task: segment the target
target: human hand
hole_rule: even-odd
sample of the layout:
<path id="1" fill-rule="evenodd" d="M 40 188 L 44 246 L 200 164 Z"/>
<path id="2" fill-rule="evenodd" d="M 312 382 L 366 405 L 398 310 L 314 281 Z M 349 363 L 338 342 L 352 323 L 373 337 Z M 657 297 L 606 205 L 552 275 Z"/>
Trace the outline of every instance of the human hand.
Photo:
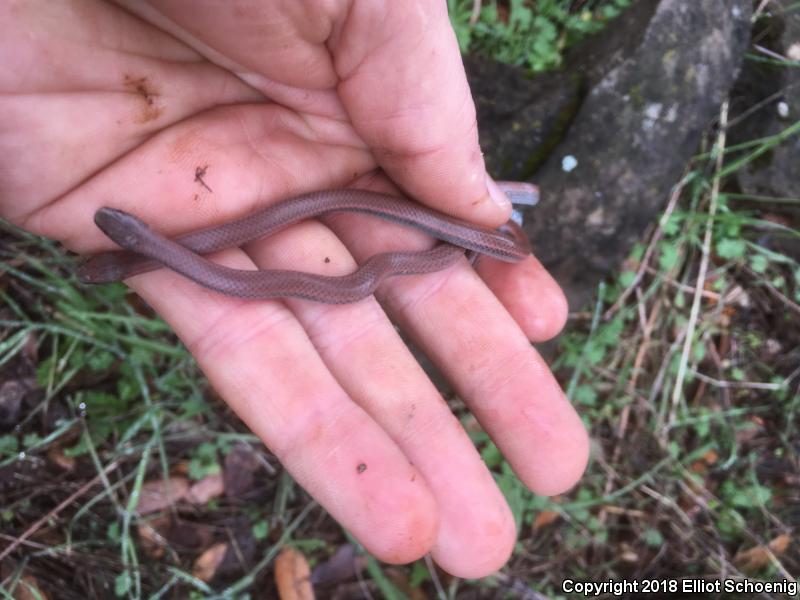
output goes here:
<path id="1" fill-rule="evenodd" d="M 96 208 L 106 204 L 132 212 L 171 236 L 239 217 L 266 203 L 308 191 L 352 185 L 392 191 L 394 183 L 421 202 L 484 225 L 504 223 L 510 207 L 491 200 L 477 138 L 474 110 L 443 1 L 433 0 L 350 0 L 205 3 L 172 1 L 103 3 L 42 1 L 6 2 L 0 8 L 0 37 L 5 63 L 0 73 L 3 91 L 0 147 L 7 163 L 0 177 L 0 215 L 36 233 L 59 239 L 76 252 L 95 252 L 112 247 L 91 221 Z M 555 494 L 572 486 L 585 468 L 588 451 L 586 431 L 531 343 L 554 336 L 566 320 L 566 303 L 556 284 L 533 257 L 514 266 L 481 260 L 477 273 L 465 263 L 425 277 L 392 278 L 380 287 L 377 298 L 339 307 L 297 300 L 250 302 L 213 294 L 165 269 L 135 277 L 127 282 L 175 329 L 221 396 L 280 459 L 294 478 L 377 557 L 390 562 L 408 562 L 429 551 L 445 570 L 465 578 L 486 575 L 504 564 L 516 539 L 511 512 L 464 430 L 399 338 L 389 317 L 401 326 L 441 369 L 527 486 L 541 494 Z M 299 225 L 240 250 L 221 251 L 213 259 L 236 268 L 286 268 L 340 275 L 375 252 L 429 245 L 423 235 L 360 215 L 343 214 Z"/>

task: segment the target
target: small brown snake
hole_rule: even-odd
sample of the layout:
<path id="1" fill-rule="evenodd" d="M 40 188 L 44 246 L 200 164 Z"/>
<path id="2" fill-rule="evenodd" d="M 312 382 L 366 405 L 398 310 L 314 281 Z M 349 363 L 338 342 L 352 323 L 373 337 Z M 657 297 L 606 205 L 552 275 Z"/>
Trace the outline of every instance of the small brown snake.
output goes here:
<path id="1" fill-rule="evenodd" d="M 269 206 L 235 221 L 182 236 L 173 241 L 156 232 L 133 215 L 111 208 L 101 208 L 95 214 L 95 222 L 106 235 L 127 251 L 96 254 L 78 268 L 79 279 L 87 283 L 100 283 L 120 280 L 165 266 L 206 287 L 228 295 L 252 299 L 295 297 L 331 304 L 355 302 L 371 294 L 383 279 L 390 276 L 429 273 L 447 268 L 459 260 L 465 249 L 508 262 L 518 262 L 531 253 L 525 234 L 512 221 L 497 230 L 474 225 L 403 198 L 364 190 L 340 189 L 308 193 Z M 339 211 L 361 212 L 413 227 L 446 242 L 426 251 L 381 253 L 370 257 L 353 273 L 342 276 L 327 276 L 287 270 L 236 270 L 212 262 L 199 255 L 226 248 L 238 246 L 271 234 L 292 224 L 311 217 Z M 533 196 L 539 192 L 534 185 L 500 181 L 499 186 L 511 196 Z"/>

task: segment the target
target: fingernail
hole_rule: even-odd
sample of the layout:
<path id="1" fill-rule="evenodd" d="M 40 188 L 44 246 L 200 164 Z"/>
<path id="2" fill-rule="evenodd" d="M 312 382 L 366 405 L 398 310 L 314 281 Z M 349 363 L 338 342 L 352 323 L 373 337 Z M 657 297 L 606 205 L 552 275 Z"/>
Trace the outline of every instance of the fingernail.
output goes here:
<path id="1" fill-rule="evenodd" d="M 486 177 L 486 184 L 489 195 L 494 202 L 500 207 L 507 210 L 511 205 L 511 201 L 508 197 L 488 174 Z"/>

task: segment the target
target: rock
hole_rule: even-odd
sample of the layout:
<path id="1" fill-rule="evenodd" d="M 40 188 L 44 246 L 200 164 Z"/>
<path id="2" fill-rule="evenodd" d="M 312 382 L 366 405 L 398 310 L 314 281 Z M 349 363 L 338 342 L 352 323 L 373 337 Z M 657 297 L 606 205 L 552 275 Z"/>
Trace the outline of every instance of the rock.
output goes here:
<path id="1" fill-rule="evenodd" d="M 710 0 L 703 2 L 641 0 L 618 22 L 613 23 L 598 36 L 572 50 L 562 75 L 527 76 L 511 67 L 497 66 L 493 84 L 497 100 L 493 104 L 483 99 L 485 86 L 474 79 L 488 67 L 467 61 L 476 95 L 483 143 L 493 175 L 503 178 L 522 177 L 540 185 L 542 198 L 538 206 L 526 211 L 525 227 L 537 254 L 566 291 L 574 310 L 590 298 L 600 280 L 618 266 L 658 213 L 691 156 L 697 151 L 700 138 L 733 84 L 749 38 L 751 9 L 749 0 Z M 512 133 L 488 132 L 501 126 Z"/>
<path id="2" fill-rule="evenodd" d="M 763 61 L 753 60 L 746 61 L 732 93 L 731 119 L 734 124 L 729 135 L 732 144 L 778 134 L 800 118 L 800 70 L 770 63 L 770 56 L 762 55 Z M 758 196 L 766 196 L 800 198 L 800 135 L 795 135 L 774 148 L 765 156 L 750 163 L 736 174 L 743 192 Z M 758 23 L 754 36 L 760 46 L 785 57 L 794 56 L 793 60 L 800 61 L 800 11 L 790 10 L 791 0 L 776 0 L 770 6 L 770 15 Z"/>
<path id="3" fill-rule="evenodd" d="M 530 81 L 520 69 L 478 57 L 465 57 L 464 61 L 477 111 L 482 146 L 488 171 L 502 179 L 515 180 L 527 180 L 544 161 L 563 136 L 580 104 L 580 93 L 584 77 L 578 73 L 545 73 Z"/>
<path id="4" fill-rule="evenodd" d="M 800 120 L 800 69 L 775 64 L 767 54 L 761 54 L 746 62 L 732 92 L 730 140 L 731 145 L 781 133 Z M 796 133 L 737 171 L 736 175 L 741 192 L 759 198 L 756 202 L 744 199 L 735 201 L 741 206 L 755 210 L 762 219 L 779 223 L 790 229 L 800 229 L 800 207 L 795 204 L 779 201 L 787 198 L 800 198 L 800 133 Z M 756 23 L 753 38 L 765 51 L 800 62 L 800 12 L 791 9 L 792 0 L 776 0 L 769 5 L 767 16 Z M 772 250 L 791 256 L 800 256 L 800 241 L 796 237 L 783 235 L 776 230 L 769 230 L 759 237 L 758 243 Z M 765 198 L 777 198 L 774 203 Z"/>
<path id="5" fill-rule="evenodd" d="M 597 84 L 611 67 L 635 51 L 641 40 L 641 35 L 659 2 L 654 0 L 640 0 L 615 21 L 612 26 L 600 34 L 589 38 L 570 52 L 565 62 L 569 65 L 563 70 L 530 75 L 526 70 L 477 56 L 464 56 L 464 64 L 476 107 L 480 131 L 480 138 L 489 172 L 501 179 L 516 180 L 527 180 L 533 175 L 564 136 L 575 117 L 589 88 Z"/>

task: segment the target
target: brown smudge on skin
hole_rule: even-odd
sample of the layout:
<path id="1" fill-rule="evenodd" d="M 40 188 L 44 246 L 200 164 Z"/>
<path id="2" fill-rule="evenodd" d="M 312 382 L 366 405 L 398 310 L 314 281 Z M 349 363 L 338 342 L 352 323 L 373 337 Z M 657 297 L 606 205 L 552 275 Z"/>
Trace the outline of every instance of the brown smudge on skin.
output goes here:
<path id="1" fill-rule="evenodd" d="M 357 471 L 359 474 L 364 472 L 367 468 L 367 465 L 364 463 L 360 463 L 357 467 Z"/>
<path id="2" fill-rule="evenodd" d="M 173 168 L 185 169 L 195 168 L 198 161 L 198 148 L 204 147 L 204 140 L 200 131 L 196 128 L 187 128 L 172 141 L 168 143 L 168 153 L 165 161 Z"/>
<path id="3" fill-rule="evenodd" d="M 135 121 L 142 124 L 156 119 L 165 111 L 163 107 L 157 105 L 156 100 L 159 94 L 150 83 L 146 77 L 134 77 L 130 75 L 125 75 L 123 81 L 125 89 L 138 96 L 142 99 L 142 108 Z"/>

